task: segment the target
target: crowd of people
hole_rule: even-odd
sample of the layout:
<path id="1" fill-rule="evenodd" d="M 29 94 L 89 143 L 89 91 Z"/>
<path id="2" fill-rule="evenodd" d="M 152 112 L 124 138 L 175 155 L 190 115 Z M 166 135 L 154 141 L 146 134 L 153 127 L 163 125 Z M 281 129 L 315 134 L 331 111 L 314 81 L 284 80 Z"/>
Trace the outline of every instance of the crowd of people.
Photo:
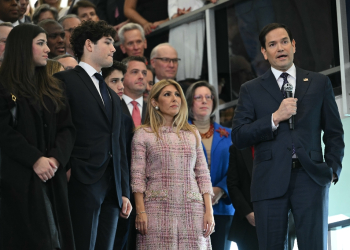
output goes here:
<path id="1" fill-rule="evenodd" d="M 236 242 L 240 250 L 270 249 L 284 249 L 286 236 L 294 220 L 289 218 L 293 212 L 300 249 L 326 249 L 325 233 L 329 185 L 339 179 L 344 148 L 342 127 L 329 80 L 315 73 L 303 71 L 293 65 L 295 42 L 287 26 L 274 23 L 264 27 L 259 37 L 263 56 L 271 64 L 271 70 L 262 76 L 243 85 L 233 122 L 233 130 L 215 122 L 215 113 L 219 104 L 217 91 L 209 82 L 200 79 L 203 56 L 204 22 L 200 20 L 178 27 L 165 36 L 145 38 L 162 23 L 204 6 L 202 1 L 146 1 L 128 0 L 122 5 L 117 1 L 73 1 L 63 8 L 60 0 L 39 0 L 32 16 L 28 0 L 0 0 L 0 202 L 0 249 L 116 250 L 121 249 L 199 249 L 230 250 L 232 241 Z M 298 97 L 300 103 L 308 87 L 298 87 L 314 79 L 324 85 L 321 89 L 313 86 L 297 109 L 300 115 L 296 122 L 296 128 L 303 122 L 309 126 L 306 130 L 288 130 L 288 120 L 296 114 Z M 282 92 L 287 81 L 294 83 L 294 97 L 285 98 L 277 87 L 279 83 Z M 307 211 L 310 204 L 298 202 L 295 193 L 304 195 L 309 200 L 313 196 L 312 210 Z M 322 129 L 327 147 L 324 165 L 319 136 Z M 196 79 L 189 84 L 179 84 L 176 80 L 190 79 Z M 312 144 L 303 140 L 313 133 Z M 318 101 L 315 109 L 305 104 Z M 303 75 L 303 81 L 296 77 L 296 73 Z M 316 220 L 318 231 L 312 227 Z M 271 230 L 270 224 L 279 229 Z"/>

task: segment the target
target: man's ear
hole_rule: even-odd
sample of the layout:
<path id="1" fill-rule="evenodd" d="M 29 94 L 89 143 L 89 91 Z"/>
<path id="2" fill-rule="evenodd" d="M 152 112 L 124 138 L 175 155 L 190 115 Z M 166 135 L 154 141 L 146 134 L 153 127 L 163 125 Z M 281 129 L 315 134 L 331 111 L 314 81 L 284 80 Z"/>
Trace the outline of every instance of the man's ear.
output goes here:
<path id="1" fill-rule="evenodd" d="M 294 39 L 292 41 L 292 45 L 294 49 L 294 54 L 296 51 L 296 43 Z"/>
<path id="2" fill-rule="evenodd" d="M 88 38 L 85 42 L 84 47 L 85 49 L 86 47 L 87 51 L 92 52 L 93 50 L 93 45 L 94 45 L 92 41 L 89 39 Z"/>

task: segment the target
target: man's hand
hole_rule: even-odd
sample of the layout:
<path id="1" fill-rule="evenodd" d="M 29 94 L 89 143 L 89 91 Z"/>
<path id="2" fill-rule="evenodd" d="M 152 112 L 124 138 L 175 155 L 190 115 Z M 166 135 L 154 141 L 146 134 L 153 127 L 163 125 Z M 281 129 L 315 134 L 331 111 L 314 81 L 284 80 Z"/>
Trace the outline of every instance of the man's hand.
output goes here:
<path id="1" fill-rule="evenodd" d="M 255 219 L 254 212 L 252 212 L 247 215 L 246 216 L 247 219 L 250 224 L 255 227 Z"/>
<path id="2" fill-rule="evenodd" d="M 216 205 L 219 201 L 222 196 L 223 196 L 224 192 L 220 187 L 213 187 L 214 197 L 212 197 L 212 205 Z"/>
<path id="3" fill-rule="evenodd" d="M 120 213 L 120 217 L 123 217 L 121 218 L 127 219 L 129 216 L 132 210 L 132 206 L 128 198 L 123 196 L 122 197 L 123 205 L 121 210 Z"/>
<path id="4" fill-rule="evenodd" d="M 276 127 L 280 122 L 281 122 L 288 119 L 293 115 L 296 115 L 297 111 L 297 98 L 285 98 L 281 103 L 279 109 L 275 112 L 273 114 L 273 121 Z"/>

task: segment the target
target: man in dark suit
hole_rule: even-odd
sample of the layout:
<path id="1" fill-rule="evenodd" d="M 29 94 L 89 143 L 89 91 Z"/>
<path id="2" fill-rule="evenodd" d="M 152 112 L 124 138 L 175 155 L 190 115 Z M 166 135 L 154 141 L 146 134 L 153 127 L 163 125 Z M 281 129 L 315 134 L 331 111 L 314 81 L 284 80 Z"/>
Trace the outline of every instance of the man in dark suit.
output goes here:
<path id="1" fill-rule="evenodd" d="M 147 75 L 146 60 L 144 57 L 135 56 L 131 56 L 126 58 L 122 62 L 127 66 L 127 70 L 124 76 L 124 93 L 122 103 L 122 108 L 124 113 L 130 115 L 133 119 L 135 127 L 141 125 L 144 121 L 146 113 L 146 108 L 147 104 L 143 99 L 143 94 L 146 88 L 146 79 Z"/>
<path id="2" fill-rule="evenodd" d="M 56 77 L 64 82 L 72 114 L 73 121 L 77 131 L 77 136 L 69 164 L 71 168 L 67 173 L 69 180 L 68 186 L 70 209 L 76 245 L 76 250 L 111 250 L 113 247 L 116 229 L 119 215 L 124 218 L 128 217 L 132 209 L 128 198 L 130 194 L 129 185 L 129 174 L 125 146 L 124 128 L 119 96 L 106 85 L 100 73 L 101 68 L 111 66 L 113 62 L 113 54 L 115 50 L 113 46 L 114 29 L 104 21 L 95 22 L 91 21 L 86 21 L 77 27 L 71 37 L 72 47 L 81 63 L 73 69 L 57 73 Z"/>
<path id="3" fill-rule="evenodd" d="M 271 250 L 284 249 L 284 243 L 287 233 L 289 210 L 293 213 L 294 217 L 299 249 L 316 250 L 327 250 L 328 208 L 328 198 L 329 188 L 332 181 L 336 182 L 339 178 L 342 167 L 341 163 L 344 153 L 343 129 L 330 81 L 326 76 L 316 73 L 303 70 L 294 66 L 293 61 L 295 50 L 295 42 L 290 31 L 285 25 L 273 23 L 264 27 L 259 36 L 263 56 L 271 65 L 271 69 L 262 76 L 242 85 L 233 123 L 232 137 L 233 143 L 240 149 L 254 145 L 255 155 L 252 175 L 251 196 L 254 208 L 255 220 L 260 250 Z M 294 97 L 284 98 L 284 85 L 288 83 L 292 85 Z M 290 129 L 288 119 L 295 115 L 294 129 Z M 322 154 L 321 138 L 322 131 L 325 148 Z"/>
<path id="4" fill-rule="evenodd" d="M 147 74 L 146 61 L 145 57 L 131 56 L 126 58 L 122 61 L 126 66 L 126 72 L 124 75 L 124 94 L 121 103 L 123 114 L 133 119 L 132 129 L 142 124 L 145 119 L 147 103 L 143 99 L 143 93 L 146 88 L 146 76 Z M 136 238 L 135 219 L 136 215 L 133 210 L 128 220 L 119 220 L 114 247 L 114 250 L 122 250 L 126 249 L 131 250 L 136 249 Z M 130 199 L 133 206 L 134 206 L 134 201 L 132 193 Z"/>

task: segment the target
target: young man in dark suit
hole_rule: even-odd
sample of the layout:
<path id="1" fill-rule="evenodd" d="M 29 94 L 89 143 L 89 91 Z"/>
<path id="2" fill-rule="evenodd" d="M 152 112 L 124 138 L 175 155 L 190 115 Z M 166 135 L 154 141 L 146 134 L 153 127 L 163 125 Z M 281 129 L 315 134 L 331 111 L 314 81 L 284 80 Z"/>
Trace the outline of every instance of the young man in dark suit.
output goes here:
<path id="1" fill-rule="evenodd" d="M 327 250 L 328 212 L 328 195 L 331 182 L 338 181 L 341 171 L 344 152 L 343 129 L 330 80 L 324 75 L 308 71 L 295 67 L 293 62 L 296 44 L 288 27 L 282 24 L 273 23 L 264 27 L 260 34 L 261 52 L 271 65 L 271 69 L 261 76 L 242 85 L 233 123 L 232 138 L 233 144 L 240 149 L 255 145 L 254 163 L 252 175 L 251 196 L 254 208 L 255 220 L 260 250 L 277 250 L 284 249 L 284 242 L 287 234 L 289 210 L 293 213 L 299 249 L 316 250 Z M 292 97 L 284 98 L 286 85 L 291 87 Z M 321 137 L 323 131 L 324 153 L 322 152 Z M 294 115 L 294 123 L 288 120 Z"/>
<path id="2" fill-rule="evenodd" d="M 113 62 L 113 54 L 115 50 L 113 46 L 114 29 L 103 21 L 96 22 L 86 21 L 76 28 L 71 38 L 71 43 L 76 56 L 81 62 L 73 69 L 57 73 L 56 77 L 64 82 L 67 95 L 72 112 L 73 121 L 77 131 L 77 136 L 69 164 L 71 168 L 66 174 L 69 180 L 68 187 L 70 208 L 76 246 L 76 250 L 111 250 L 113 247 L 116 229 L 119 215 L 124 218 L 128 217 L 132 209 L 129 199 L 130 194 L 129 185 L 129 174 L 125 146 L 125 135 L 119 96 L 106 85 L 100 73 L 102 68 L 111 66 Z"/>

